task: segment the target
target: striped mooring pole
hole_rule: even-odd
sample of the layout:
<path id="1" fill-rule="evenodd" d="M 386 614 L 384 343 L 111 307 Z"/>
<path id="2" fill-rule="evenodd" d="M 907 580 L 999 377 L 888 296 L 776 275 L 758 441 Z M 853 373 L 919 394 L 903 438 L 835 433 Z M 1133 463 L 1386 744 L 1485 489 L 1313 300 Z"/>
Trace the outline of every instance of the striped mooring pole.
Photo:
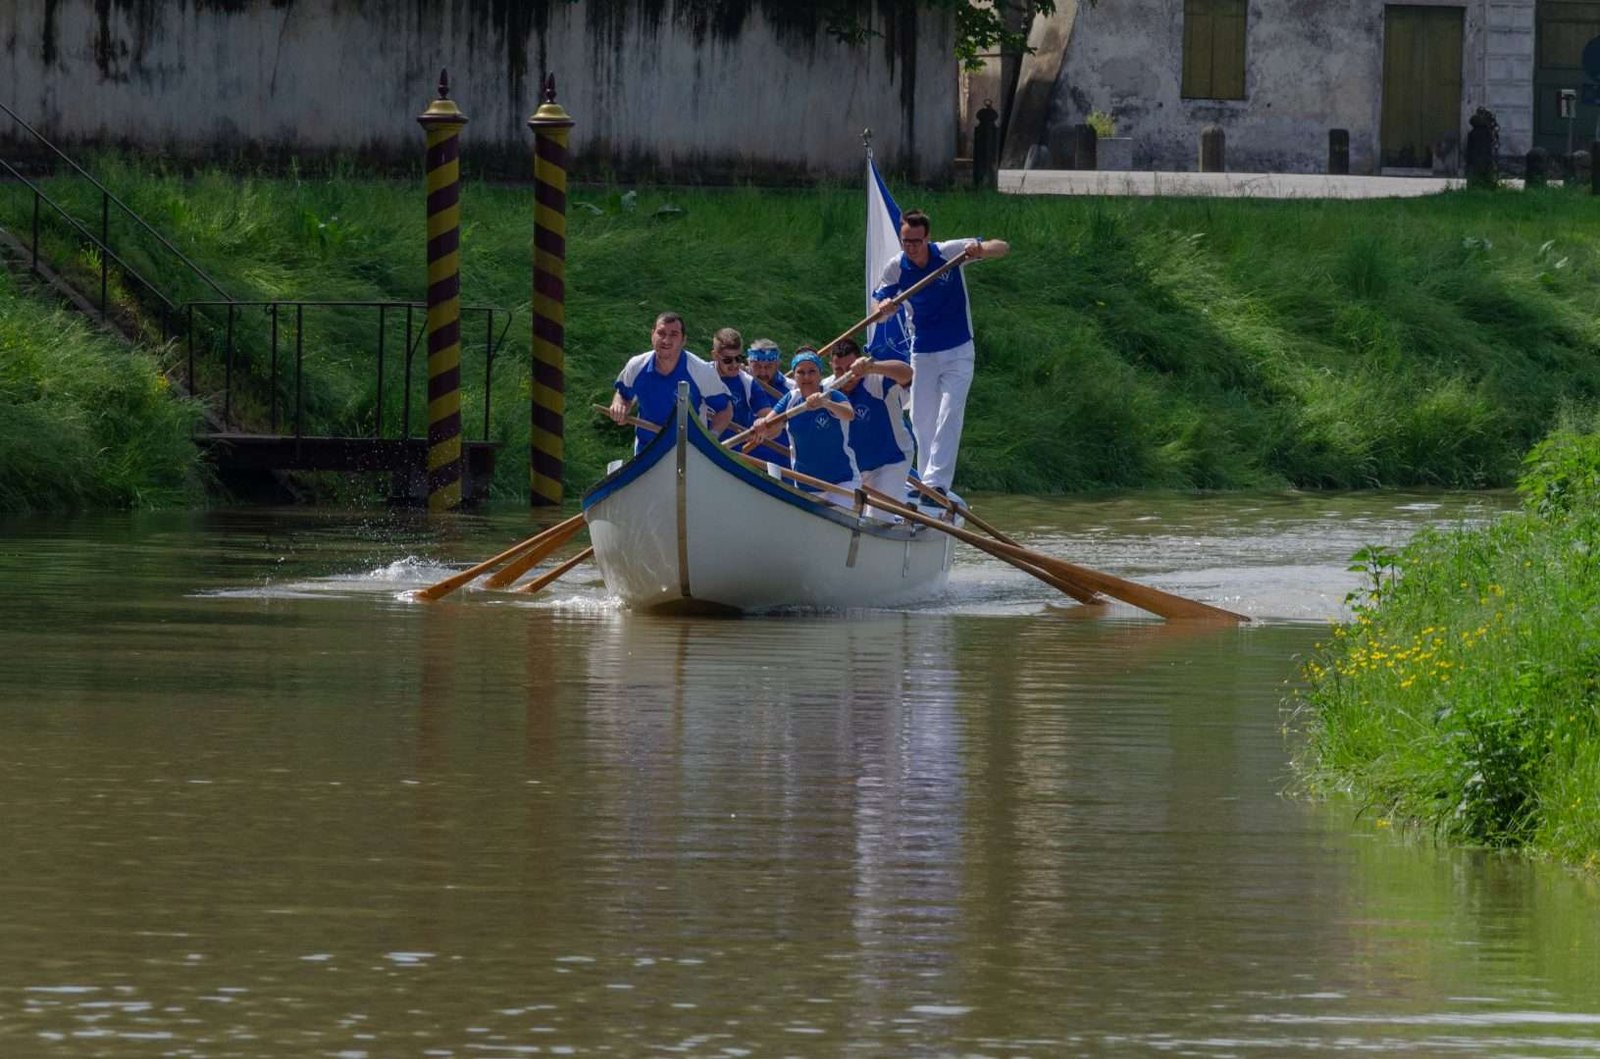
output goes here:
<path id="1" fill-rule="evenodd" d="M 428 508 L 431 513 L 453 510 L 461 505 L 463 466 L 461 437 L 459 251 L 460 131 L 469 120 L 449 98 L 448 71 L 441 71 L 438 87 L 439 96 L 418 119 L 426 135 L 427 241 L 428 280 L 426 325 L 428 356 Z"/>
<path id="2" fill-rule="evenodd" d="M 535 135 L 535 185 L 532 317 L 532 377 L 530 451 L 530 505 L 559 505 L 563 500 L 564 432 L 564 323 L 568 147 L 573 118 L 556 102 L 555 75 L 549 74 L 543 85 L 543 102 L 527 123 Z"/>

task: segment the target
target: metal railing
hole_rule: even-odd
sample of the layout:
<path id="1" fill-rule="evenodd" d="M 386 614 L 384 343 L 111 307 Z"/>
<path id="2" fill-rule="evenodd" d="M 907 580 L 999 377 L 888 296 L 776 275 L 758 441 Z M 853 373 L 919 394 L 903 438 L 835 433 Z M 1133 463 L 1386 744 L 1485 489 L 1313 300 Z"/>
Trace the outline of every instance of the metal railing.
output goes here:
<path id="1" fill-rule="evenodd" d="M 269 395 L 268 417 L 272 434 L 280 433 L 280 396 L 289 388 L 292 398 L 287 409 L 295 437 L 305 436 L 305 319 L 307 310 L 370 310 L 376 312 L 375 391 L 372 437 L 385 438 L 386 370 L 389 355 L 388 328 L 391 315 L 404 317 L 404 334 L 399 395 L 402 404 L 397 438 L 412 437 L 412 394 L 419 374 L 413 371 L 415 354 L 427 329 L 416 325 L 427 316 L 425 303 L 392 301 L 234 300 L 189 302 L 182 305 L 190 323 L 185 332 L 188 386 L 197 393 L 196 344 L 192 323 L 196 309 L 219 309 L 227 315 L 222 334 L 221 367 L 224 377 L 220 388 L 224 421 L 232 423 L 234 375 L 239 358 L 238 329 L 246 310 L 264 309 L 270 333 L 266 383 Z M 483 315 L 483 338 L 481 346 L 483 370 L 482 440 L 490 439 L 493 366 L 510 328 L 514 312 L 501 307 L 461 306 L 463 351 L 470 347 L 466 337 L 469 316 Z M 286 370 L 281 364 L 285 324 L 293 331 L 293 369 Z M 496 335 L 497 318 L 504 320 Z M 292 378 L 292 389 L 283 384 Z"/>
<path id="2" fill-rule="evenodd" d="M 2 102 L 0 109 L 51 155 L 67 165 L 98 193 L 99 213 L 98 233 L 6 159 L 0 157 L 0 168 L 32 194 L 29 252 L 30 269 L 40 272 L 41 220 L 52 214 L 98 255 L 99 309 L 102 316 L 109 315 L 111 265 L 146 294 L 159 312 L 163 339 L 182 339 L 185 345 L 186 379 L 190 395 L 202 396 L 196 351 L 210 348 L 220 359 L 221 384 L 203 394 L 219 410 L 224 427 L 242 426 L 235 420 L 235 373 L 244 358 L 239 339 L 245 311 L 264 308 L 270 319 L 267 413 L 271 433 L 279 433 L 280 403 L 284 380 L 280 372 L 280 326 L 286 316 L 294 317 L 294 346 L 292 413 L 295 437 L 325 425 L 306 423 L 305 376 L 305 319 L 307 310 L 336 312 L 368 310 L 376 313 L 374 412 L 371 437 L 384 438 L 388 328 L 392 316 L 404 315 L 404 334 L 399 437 L 410 438 L 414 355 L 426 328 L 416 326 L 418 314 L 425 316 L 426 306 L 420 302 L 333 300 L 238 300 L 107 187 Z M 158 245 L 156 269 L 181 270 L 216 297 L 178 301 L 140 271 L 112 246 L 111 222 L 115 211 Z M 462 347 L 465 351 L 469 317 L 483 315 L 483 440 L 489 439 L 493 364 L 512 323 L 513 310 L 490 306 L 462 306 Z M 171 256 L 171 262 L 160 261 L 160 250 Z M 504 320 L 496 337 L 496 318 Z"/>

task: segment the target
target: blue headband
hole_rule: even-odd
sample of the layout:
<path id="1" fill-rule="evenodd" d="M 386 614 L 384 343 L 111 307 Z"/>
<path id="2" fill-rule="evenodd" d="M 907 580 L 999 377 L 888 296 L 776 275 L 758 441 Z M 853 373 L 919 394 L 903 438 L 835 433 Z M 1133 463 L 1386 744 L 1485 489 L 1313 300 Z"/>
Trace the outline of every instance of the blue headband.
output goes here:
<path id="1" fill-rule="evenodd" d="M 746 349 L 746 354 L 751 362 L 777 362 L 780 358 L 780 352 L 776 347 L 762 348 L 753 348 Z"/>
<path id="2" fill-rule="evenodd" d="M 820 357 L 816 353 L 810 352 L 804 352 L 795 355 L 791 361 L 790 366 L 791 373 L 794 370 L 802 363 L 808 362 L 814 365 L 820 373 L 827 374 Z"/>

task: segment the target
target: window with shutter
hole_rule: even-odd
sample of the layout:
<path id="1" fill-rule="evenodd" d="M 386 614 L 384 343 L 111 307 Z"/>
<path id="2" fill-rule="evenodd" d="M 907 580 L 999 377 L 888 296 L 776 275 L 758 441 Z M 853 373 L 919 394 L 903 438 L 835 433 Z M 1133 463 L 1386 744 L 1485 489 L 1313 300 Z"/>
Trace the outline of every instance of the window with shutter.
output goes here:
<path id="1" fill-rule="evenodd" d="M 1247 0 L 1184 0 L 1182 94 L 1184 98 L 1207 99 L 1245 99 L 1245 48 L 1247 17 Z"/>

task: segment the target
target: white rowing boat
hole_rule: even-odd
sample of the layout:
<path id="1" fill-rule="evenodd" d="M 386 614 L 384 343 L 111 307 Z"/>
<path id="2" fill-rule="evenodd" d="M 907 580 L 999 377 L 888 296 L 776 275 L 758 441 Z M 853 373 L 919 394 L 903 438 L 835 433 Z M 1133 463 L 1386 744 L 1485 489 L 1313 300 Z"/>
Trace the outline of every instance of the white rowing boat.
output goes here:
<path id="1" fill-rule="evenodd" d="M 609 591 L 637 609 L 726 609 L 755 612 L 787 607 L 834 609 L 894 606 L 936 598 L 946 590 L 954 543 L 948 535 L 933 529 L 884 523 L 825 503 L 739 461 L 704 429 L 681 390 L 674 424 L 658 433 L 642 451 L 594 486 L 582 499 L 594 554 Z"/>

